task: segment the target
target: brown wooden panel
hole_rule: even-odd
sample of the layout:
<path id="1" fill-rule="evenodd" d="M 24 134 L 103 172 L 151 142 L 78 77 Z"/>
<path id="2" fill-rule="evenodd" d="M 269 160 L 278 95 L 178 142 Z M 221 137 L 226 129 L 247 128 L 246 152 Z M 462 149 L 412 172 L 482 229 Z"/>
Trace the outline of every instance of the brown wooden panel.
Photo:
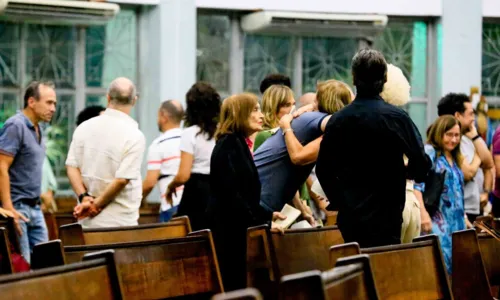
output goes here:
<path id="1" fill-rule="evenodd" d="M 54 214 L 50 212 L 44 212 L 44 217 L 48 232 L 49 240 L 54 240 L 58 238 L 58 228 Z"/>
<path id="2" fill-rule="evenodd" d="M 257 289 L 253 288 L 245 288 L 247 289 L 238 290 L 226 293 L 222 293 L 218 294 L 213 297 L 212 296 L 212 300 L 261 300 L 263 299 L 261 294 Z"/>
<path id="3" fill-rule="evenodd" d="M 492 295 L 499 295 L 500 279 L 500 242 L 498 241 L 490 235 L 484 233 L 478 234 L 478 241 L 482 258 L 486 272 L 491 287 Z"/>
<path id="4" fill-rule="evenodd" d="M 0 227 L 0 275 L 6 274 L 10 274 L 14 272 L 14 267 L 13 269 L 12 262 L 10 248 L 10 243 L 8 238 L 8 234 L 6 228 L 2 227 Z"/>
<path id="5" fill-rule="evenodd" d="M 490 291 L 490 286 L 479 247 L 476 231 L 472 229 L 455 232 L 452 235 L 452 289 L 454 298 L 463 300 L 472 299 L 482 300 L 483 299 L 492 299 Z"/>
<path id="6" fill-rule="evenodd" d="M 115 266 L 111 259 L 100 258 L 92 261 L 66 266 L 50 268 L 33 272 L 6 276 L 0 278 L 0 288 L 3 299 L 86 299 L 92 300 L 99 299 L 122 299 L 120 285 Z"/>
<path id="7" fill-rule="evenodd" d="M 265 299 L 276 299 L 277 295 L 277 281 L 275 276 L 271 257 L 270 240 L 268 226 L 266 225 L 262 225 L 260 226 L 252 227 L 247 229 L 247 286 L 256 288 L 261 292 Z"/>
<path id="8" fill-rule="evenodd" d="M 290 230 L 285 231 L 285 234 L 275 233 L 271 233 L 272 245 L 272 251 L 274 251 L 273 260 L 276 264 L 280 276 L 301 272 L 312 270 L 326 271 L 331 267 L 329 250 L 331 246 L 344 243 L 340 230 L 335 225 L 326 227 L 310 229 Z"/>
<path id="9" fill-rule="evenodd" d="M 335 266 L 338 259 L 350 256 L 361 254 L 361 251 L 358 243 L 352 242 L 354 243 L 348 243 L 337 245 L 332 246 L 329 251 L 330 259 L 330 267 L 334 267 Z"/>

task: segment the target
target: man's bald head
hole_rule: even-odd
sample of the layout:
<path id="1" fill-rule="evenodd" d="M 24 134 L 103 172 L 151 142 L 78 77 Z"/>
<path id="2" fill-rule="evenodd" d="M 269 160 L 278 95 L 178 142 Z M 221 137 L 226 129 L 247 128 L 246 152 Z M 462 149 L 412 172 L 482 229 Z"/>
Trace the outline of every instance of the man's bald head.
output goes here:
<path id="1" fill-rule="evenodd" d="M 136 99 L 136 88 L 133 82 L 127 78 L 123 77 L 119 77 L 112 81 L 108 89 L 108 99 L 112 104 L 121 105 L 133 105 Z"/>
<path id="2" fill-rule="evenodd" d="M 316 98 L 316 93 L 314 93 L 310 92 L 303 95 L 299 98 L 299 102 L 300 102 L 302 106 L 305 105 L 312 104 L 315 102 Z"/>
<path id="3" fill-rule="evenodd" d="M 175 124 L 179 124 L 182 120 L 184 115 L 184 111 L 180 102 L 176 100 L 165 100 L 161 105 L 160 110 L 167 115 L 170 121 Z"/>

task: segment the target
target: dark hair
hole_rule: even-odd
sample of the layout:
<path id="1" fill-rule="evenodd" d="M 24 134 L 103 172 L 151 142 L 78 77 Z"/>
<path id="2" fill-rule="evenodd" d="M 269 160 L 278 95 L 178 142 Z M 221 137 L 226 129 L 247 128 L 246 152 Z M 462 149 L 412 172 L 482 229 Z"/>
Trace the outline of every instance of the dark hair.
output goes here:
<path id="1" fill-rule="evenodd" d="M 357 95 L 374 96 L 378 95 L 383 91 L 383 87 L 387 79 L 387 64 L 383 54 L 378 51 L 371 49 L 363 49 L 356 53 L 352 60 L 352 68 L 353 82 L 357 89 Z"/>
<path id="2" fill-rule="evenodd" d="M 76 126 L 78 126 L 82 123 L 94 117 L 99 116 L 101 112 L 105 110 L 107 108 L 100 106 L 88 106 L 79 113 L 77 117 Z"/>
<path id="3" fill-rule="evenodd" d="M 291 88 L 291 82 L 289 77 L 285 75 L 279 74 L 268 74 L 261 82 L 260 87 L 260 91 L 262 94 L 272 85 L 284 85 L 290 88 Z"/>
<path id="4" fill-rule="evenodd" d="M 188 126 L 198 125 L 201 129 L 200 133 L 204 133 L 208 134 L 210 140 L 213 138 L 216 130 L 220 112 L 221 101 L 220 96 L 214 88 L 209 83 L 203 82 L 196 82 L 189 90 L 186 95 L 186 109 L 185 120 Z"/>
<path id="5" fill-rule="evenodd" d="M 165 100 L 161 105 L 160 109 L 166 113 L 169 117 L 170 120 L 175 123 L 179 125 L 182 120 L 184 115 L 184 111 L 182 107 L 182 106 L 173 104 L 173 100 Z"/>
<path id="6" fill-rule="evenodd" d="M 441 98 L 437 106 L 438 110 L 438 116 L 449 115 L 455 115 L 456 112 L 463 114 L 465 111 L 465 107 L 464 103 L 471 102 L 469 98 L 466 94 L 460 93 L 449 93 Z"/>
<path id="7" fill-rule="evenodd" d="M 39 87 L 42 85 L 50 88 L 55 89 L 55 85 L 53 82 L 49 81 L 31 81 L 33 82 L 29 83 L 26 89 L 24 96 L 24 107 L 25 109 L 28 105 L 28 99 L 32 97 L 36 99 L 37 101 L 40 100 L 40 92 Z"/>

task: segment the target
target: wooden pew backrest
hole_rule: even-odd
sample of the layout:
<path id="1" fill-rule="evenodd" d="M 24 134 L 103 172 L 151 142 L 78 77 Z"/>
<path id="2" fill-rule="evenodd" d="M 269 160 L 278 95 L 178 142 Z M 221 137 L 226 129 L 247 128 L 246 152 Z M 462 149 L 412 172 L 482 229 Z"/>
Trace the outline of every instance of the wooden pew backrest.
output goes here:
<path id="1" fill-rule="evenodd" d="M 485 269 L 491 288 L 493 294 L 498 295 L 500 284 L 500 242 L 490 235 L 481 232 L 478 236 L 478 241 L 482 259 L 484 264 Z"/>
<path id="2" fill-rule="evenodd" d="M 112 258 L 112 252 L 108 252 L 90 261 L 71 265 L 49 268 L 42 270 L 25 273 L 16 274 L 0 277 L 0 286 L 1 294 L 3 299 L 85 299 L 91 300 L 102 299 L 122 299 L 120 282 L 116 271 L 116 267 Z"/>
<path id="3" fill-rule="evenodd" d="M 44 243 L 40 243 L 34 246 L 31 259 L 31 269 L 35 270 L 42 269 L 50 267 L 61 266 L 66 264 L 63 247 L 61 240 L 57 239 L 58 240 L 52 240 Z M 82 259 L 71 261 L 74 262 L 80 262 Z"/>
<path id="4" fill-rule="evenodd" d="M 9 274 L 13 273 L 14 269 L 12 263 L 10 247 L 10 243 L 8 238 L 8 234 L 6 228 L 2 227 L 0 227 L 0 275 Z"/>
<path id="5" fill-rule="evenodd" d="M 452 235 L 452 289 L 453 295 L 455 300 L 464 299 L 475 299 L 479 300 L 492 299 L 489 282 L 483 262 L 480 250 L 476 231 L 472 229 L 455 232 Z"/>
<path id="6" fill-rule="evenodd" d="M 230 292 L 217 294 L 218 295 L 213 296 L 211 300 L 263 300 L 261 293 L 256 289 L 254 288 L 245 288 L 247 289 L 238 290 Z"/>
<path id="7" fill-rule="evenodd" d="M 275 292 L 276 288 L 275 287 L 277 280 L 273 268 L 271 257 L 271 250 L 269 233 L 269 229 L 267 225 L 259 226 L 248 228 L 247 233 L 247 286 L 256 288 L 261 292 L 265 299 L 274 299 L 277 295 Z"/>
<path id="8" fill-rule="evenodd" d="M 155 299 L 191 295 L 203 295 L 207 297 L 223 291 L 222 283 L 211 236 L 192 236 L 190 237 L 142 242 L 124 243 L 100 245 L 72 246 L 64 247 L 66 261 L 69 262 L 83 258 L 91 252 L 113 249 L 118 270 L 122 283 L 123 291 L 126 298 L 135 299 Z"/>
<path id="9" fill-rule="evenodd" d="M 155 240 L 171 238 L 184 237 L 190 232 L 190 228 L 189 224 L 180 220 L 166 223 L 150 224 L 134 226 L 115 227 L 94 229 L 83 229 L 80 224 L 76 223 L 63 226 L 59 229 L 61 239 L 64 245 L 86 245 L 103 244 Z"/>
<path id="10" fill-rule="evenodd" d="M 337 245 L 331 246 L 329 252 L 330 264 L 331 268 L 335 267 L 338 259 L 361 254 L 361 251 L 358 243 L 354 242 L 350 242 L 352 243 L 348 243 Z"/>
<path id="11" fill-rule="evenodd" d="M 286 275 L 282 277 L 279 287 L 279 300 L 324 300 L 328 299 L 325 294 L 325 291 L 321 274 L 321 272 L 317 270 L 309 271 Z"/>
<path id="12" fill-rule="evenodd" d="M 329 249 L 331 246 L 345 243 L 337 226 L 327 226 L 327 227 L 308 229 L 298 229 L 288 230 L 283 234 L 273 232 L 271 235 L 272 245 L 271 252 L 273 261 L 276 265 L 276 269 L 279 277 L 290 274 L 313 270 L 325 271 L 331 268 L 329 254 Z"/>
<path id="13" fill-rule="evenodd" d="M 378 292 L 382 299 L 452 299 L 451 291 L 438 238 L 434 235 L 429 235 L 415 239 L 413 243 L 398 245 L 361 249 L 362 253 L 369 254 L 372 268 Z"/>

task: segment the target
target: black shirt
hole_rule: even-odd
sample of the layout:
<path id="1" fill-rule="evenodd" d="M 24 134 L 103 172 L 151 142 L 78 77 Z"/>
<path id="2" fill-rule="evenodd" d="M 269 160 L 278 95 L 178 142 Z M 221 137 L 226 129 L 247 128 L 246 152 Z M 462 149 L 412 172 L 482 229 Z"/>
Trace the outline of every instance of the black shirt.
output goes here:
<path id="1" fill-rule="evenodd" d="M 413 179 L 418 182 L 424 181 L 431 163 L 424 151 L 422 140 L 415 125 L 405 111 L 387 103 L 380 97 L 358 97 L 352 103 L 332 116 L 327 125 L 320 149 L 316 170 L 317 176 L 331 204 L 329 210 L 338 210 L 338 225 L 346 242 L 357 241 L 364 247 L 395 243 L 400 240 L 403 208 L 405 204 L 405 194 L 406 178 Z M 409 160 L 408 168 L 405 168 L 403 157 L 405 153 Z M 379 241 L 374 243 L 367 241 Z"/>

